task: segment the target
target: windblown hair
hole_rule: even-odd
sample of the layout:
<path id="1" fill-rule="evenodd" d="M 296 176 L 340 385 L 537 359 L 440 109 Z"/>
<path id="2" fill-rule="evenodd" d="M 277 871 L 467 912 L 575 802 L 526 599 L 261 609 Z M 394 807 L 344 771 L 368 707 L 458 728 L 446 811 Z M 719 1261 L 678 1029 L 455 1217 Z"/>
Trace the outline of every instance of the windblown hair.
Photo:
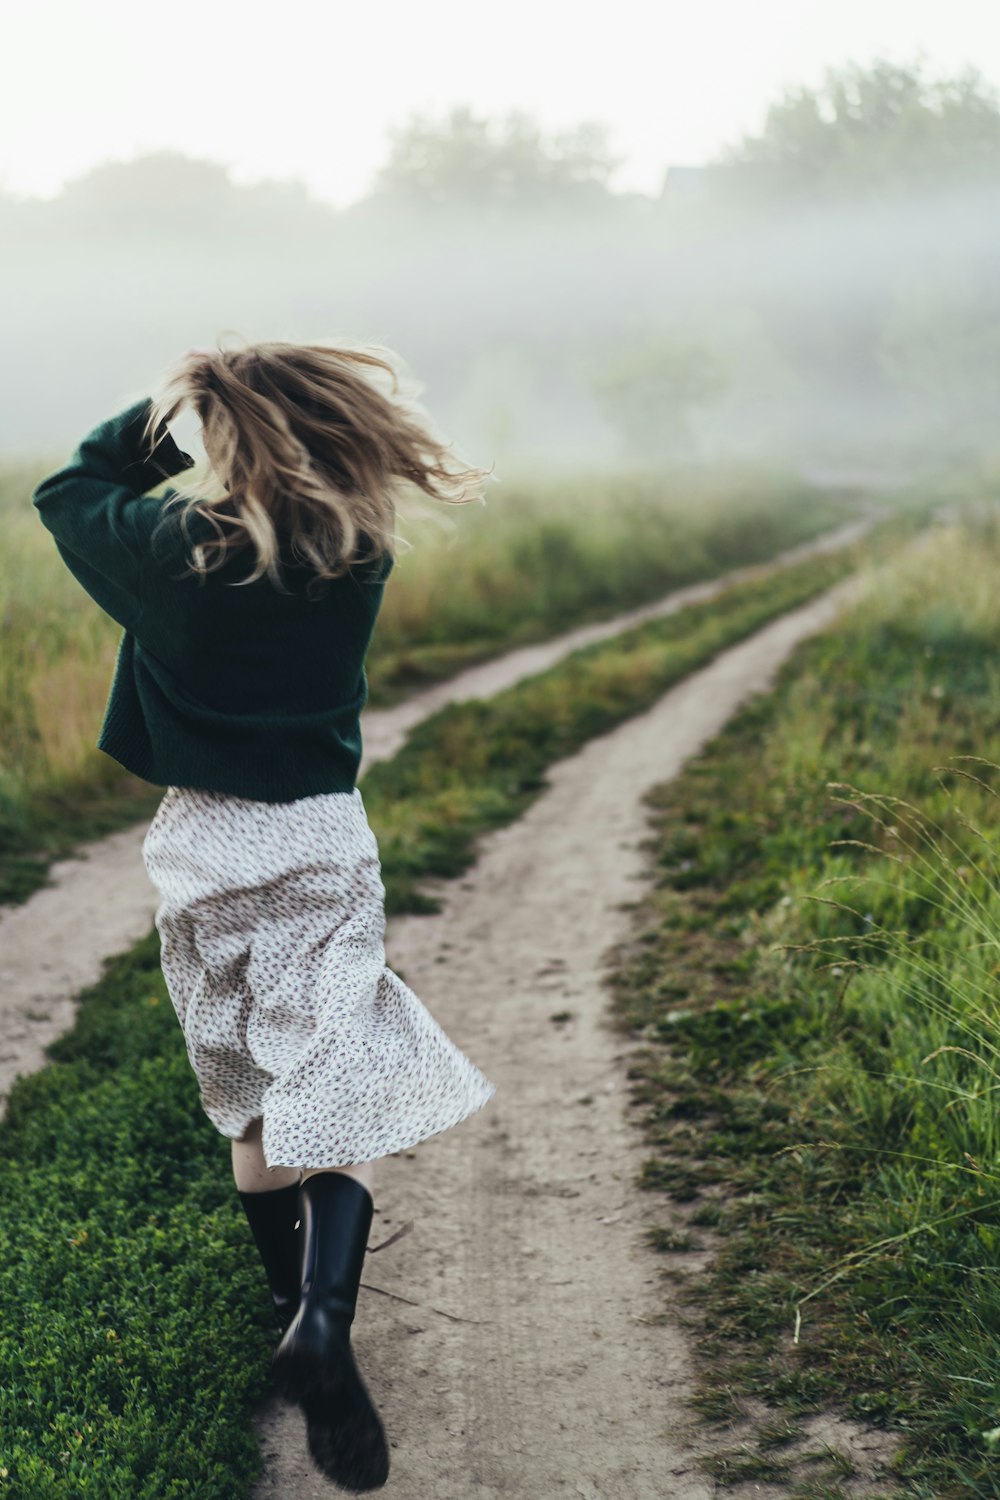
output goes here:
<path id="1" fill-rule="evenodd" d="M 164 502 L 165 515 L 178 506 L 186 541 L 192 513 L 206 517 L 216 536 L 193 547 L 186 568 L 204 578 L 232 556 L 251 549 L 256 555 L 250 573 L 238 583 L 249 584 L 265 575 L 284 593 L 282 546 L 313 575 L 309 588 L 394 551 L 397 502 L 408 484 L 434 499 L 456 505 L 483 498 L 478 487 L 493 471 L 463 466 L 434 431 L 428 414 L 414 398 L 419 386 L 402 391 L 399 377 L 407 374 L 399 356 L 385 346 L 290 342 L 272 339 L 233 350 L 189 350 L 171 369 L 154 403 L 142 437 L 152 447 L 154 434 L 187 406 L 199 417 L 206 460 L 185 470 L 185 481 Z"/>

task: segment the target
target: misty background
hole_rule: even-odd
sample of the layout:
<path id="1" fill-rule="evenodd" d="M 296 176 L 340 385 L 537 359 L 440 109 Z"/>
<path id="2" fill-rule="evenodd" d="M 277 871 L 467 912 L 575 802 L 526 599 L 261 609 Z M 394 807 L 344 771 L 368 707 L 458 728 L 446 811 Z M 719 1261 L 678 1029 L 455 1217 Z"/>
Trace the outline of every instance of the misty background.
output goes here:
<path id="1" fill-rule="evenodd" d="M 549 133 L 525 110 L 490 115 L 459 103 L 438 114 L 413 113 L 391 132 L 391 144 L 366 193 L 343 209 L 318 199 L 296 178 L 236 184 L 223 163 L 167 148 L 93 166 L 48 199 L 2 191 L 4 400 L 0 408 L 0 454 L 20 459 L 67 448 L 95 423 L 146 390 L 185 348 L 227 337 L 372 340 L 396 347 L 424 388 L 420 399 L 469 460 L 496 464 L 499 475 L 750 459 L 821 471 L 902 472 L 989 461 L 1000 454 L 1000 96 L 975 69 L 942 78 L 923 63 L 879 61 L 830 69 L 820 87 L 792 89 L 773 101 L 762 126 L 699 167 L 665 162 L 659 192 L 616 191 L 608 125 L 592 120 Z"/>

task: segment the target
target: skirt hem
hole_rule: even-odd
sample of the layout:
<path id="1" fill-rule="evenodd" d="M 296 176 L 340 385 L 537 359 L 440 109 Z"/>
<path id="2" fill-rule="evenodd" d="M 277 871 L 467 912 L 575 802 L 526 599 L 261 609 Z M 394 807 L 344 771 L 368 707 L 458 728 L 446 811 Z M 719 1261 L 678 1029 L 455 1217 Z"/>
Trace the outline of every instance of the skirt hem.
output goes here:
<path id="1" fill-rule="evenodd" d="M 293 1149 L 275 1145 L 272 1152 L 269 1148 L 275 1128 L 269 1129 L 269 1116 L 266 1102 L 262 1109 L 263 1121 L 261 1144 L 266 1167 L 288 1166 L 312 1170 L 347 1166 L 382 1159 L 414 1146 L 459 1124 L 481 1110 L 496 1092 L 496 1085 L 486 1079 L 483 1087 L 474 1098 L 473 1102 L 466 1101 L 460 1109 L 434 1123 L 412 1124 L 394 1133 L 380 1132 L 378 1139 L 367 1151 L 363 1145 L 349 1151 L 346 1158 L 334 1161 L 317 1159 L 317 1151 L 306 1152 L 310 1159 L 306 1160 Z M 297 1160 L 282 1159 L 297 1155 Z"/>

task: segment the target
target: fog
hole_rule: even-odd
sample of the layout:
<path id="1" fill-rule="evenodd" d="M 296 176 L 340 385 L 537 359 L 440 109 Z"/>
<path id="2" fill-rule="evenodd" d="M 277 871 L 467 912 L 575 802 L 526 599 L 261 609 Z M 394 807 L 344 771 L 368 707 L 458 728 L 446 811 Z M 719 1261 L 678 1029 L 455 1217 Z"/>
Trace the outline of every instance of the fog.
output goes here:
<path id="1" fill-rule="evenodd" d="M 659 196 L 610 192 L 599 142 L 586 135 L 562 158 L 493 133 L 491 150 L 468 151 L 468 117 L 442 121 L 435 151 L 398 148 L 366 196 L 345 210 L 330 209 L 292 181 L 237 187 L 221 165 L 167 151 L 96 167 L 49 201 L 0 196 L 4 256 L 4 398 L 0 411 L 0 453 L 21 458 L 62 449 L 98 420 L 148 389 L 183 349 L 222 337 L 372 340 L 397 348 L 423 387 L 421 399 L 462 454 L 509 477 L 534 471 L 744 460 L 789 464 L 812 471 L 910 471 L 996 457 L 1000 375 L 1000 106 L 982 83 L 967 86 L 965 106 L 909 69 L 855 74 L 852 99 L 801 96 L 797 110 L 775 106 L 763 135 L 703 169 L 667 169 Z"/>

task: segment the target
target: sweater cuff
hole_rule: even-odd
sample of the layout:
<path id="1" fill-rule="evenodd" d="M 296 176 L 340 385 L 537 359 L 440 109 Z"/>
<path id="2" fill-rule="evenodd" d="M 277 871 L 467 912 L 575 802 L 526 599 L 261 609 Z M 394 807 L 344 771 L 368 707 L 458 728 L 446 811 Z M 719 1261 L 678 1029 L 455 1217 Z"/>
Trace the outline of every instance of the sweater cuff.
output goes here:
<path id="1" fill-rule="evenodd" d="M 90 441 L 96 441 L 120 462 L 120 481 L 139 497 L 166 479 L 195 465 L 195 459 L 178 448 L 164 421 L 154 433 L 155 442 L 152 452 L 148 452 L 148 441 L 140 442 L 153 399 L 145 396 L 94 430 Z"/>

